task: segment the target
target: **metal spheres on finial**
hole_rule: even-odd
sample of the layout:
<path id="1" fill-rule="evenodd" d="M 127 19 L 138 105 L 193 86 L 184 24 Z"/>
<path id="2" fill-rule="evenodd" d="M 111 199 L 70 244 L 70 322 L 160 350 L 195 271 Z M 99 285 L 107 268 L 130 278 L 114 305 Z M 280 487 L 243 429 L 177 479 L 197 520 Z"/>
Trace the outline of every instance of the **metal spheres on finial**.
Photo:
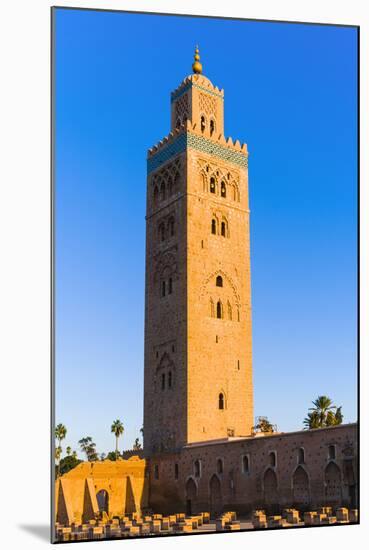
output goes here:
<path id="1" fill-rule="evenodd" d="M 202 72 L 202 65 L 200 62 L 200 58 L 198 46 L 196 46 L 194 57 L 194 62 L 192 65 L 193 72 L 197 74 L 201 74 Z"/>

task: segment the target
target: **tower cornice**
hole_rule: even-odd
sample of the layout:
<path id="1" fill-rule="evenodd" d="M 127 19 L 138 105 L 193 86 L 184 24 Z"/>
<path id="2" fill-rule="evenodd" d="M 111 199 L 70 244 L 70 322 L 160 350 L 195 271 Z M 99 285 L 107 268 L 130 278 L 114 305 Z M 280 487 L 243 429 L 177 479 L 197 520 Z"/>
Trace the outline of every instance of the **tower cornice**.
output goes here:
<path id="1" fill-rule="evenodd" d="M 175 101 L 178 98 L 192 87 L 198 88 L 210 94 L 220 98 L 224 100 L 224 90 L 220 89 L 216 86 L 206 77 L 200 74 L 192 74 L 187 76 L 175 90 L 171 94 L 171 102 Z"/>
<path id="2" fill-rule="evenodd" d="M 148 169 L 148 173 L 152 172 L 177 154 L 183 152 L 188 148 L 190 148 L 210 154 L 223 160 L 240 166 L 247 167 L 248 152 L 246 143 L 241 144 L 239 140 L 233 141 L 232 137 L 227 138 L 222 134 L 215 138 L 208 132 L 202 132 L 197 127 L 196 123 L 192 124 L 189 120 L 186 124 L 171 132 L 158 143 L 149 149 L 147 159 Z"/>

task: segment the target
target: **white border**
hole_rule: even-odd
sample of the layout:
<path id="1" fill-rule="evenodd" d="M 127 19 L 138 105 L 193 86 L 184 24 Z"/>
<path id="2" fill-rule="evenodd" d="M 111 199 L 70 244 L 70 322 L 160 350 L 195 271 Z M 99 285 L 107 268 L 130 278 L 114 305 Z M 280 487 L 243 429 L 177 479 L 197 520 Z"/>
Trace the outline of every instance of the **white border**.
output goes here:
<path id="1" fill-rule="evenodd" d="M 2 523 L 0 537 L 3 548 L 31 549 L 46 545 L 45 536 L 49 519 L 49 328 L 49 285 L 50 240 L 49 194 L 50 52 L 50 0 L 15 0 L 2 3 L 0 23 L 1 119 L 2 151 L 0 167 L 0 223 L 1 279 L 0 291 L 1 331 L 0 359 L 1 371 L 1 464 L 2 482 L 0 503 Z M 367 0 L 298 0 L 229 1 L 216 4 L 211 0 L 144 1 L 136 0 L 77 1 L 71 2 L 60 0 L 56 5 L 227 16 L 251 18 L 350 24 L 361 24 L 361 226 L 362 234 L 361 249 L 362 279 L 361 298 L 361 336 L 362 352 L 361 391 L 368 387 L 368 342 L 364 331 L 369 325 L 368 274 L 368 215 L 364 208 L 369 206 L 368 177 L 368 119 L 368 42 L 369 20 L 366 12 Z M 368 480 L 367 469 L 361 468 L 361 526 L 191 537 L 99 543 L 140 548 L 178 547 L 211 548 L 226 544 L 229 549 L 256 544 L 263 549 L 276 544 L 288 548 L 310 548 L 319 545 L 338 548 L 361 547 L 360 541 L 368 527 Z M 367 424 L 369 399 L 367 395 L 361 395 L 361 449 L 363 465 L 368 455 Z"/>

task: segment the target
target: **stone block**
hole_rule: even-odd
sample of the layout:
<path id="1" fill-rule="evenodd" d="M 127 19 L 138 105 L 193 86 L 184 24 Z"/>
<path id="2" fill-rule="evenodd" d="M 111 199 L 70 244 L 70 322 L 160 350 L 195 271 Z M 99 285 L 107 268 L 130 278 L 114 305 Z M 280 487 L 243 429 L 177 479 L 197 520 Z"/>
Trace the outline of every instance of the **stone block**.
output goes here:
<path id="1" fill-rule="evenodd" d="M 163 518 L 161 522 L 161 529 L 165 531 L 168 531 L 170 527 L 170 525 L 169 518 Z"/>
<path id="2" fill-rule="evenodd" d="M 349 512 L 347 508 L 343 507 L 336 509 L 336 514 L 337 522 L 348 522 L 349 518 Z"/>
<path id="3" fill-rule="evenodd" d="M 135 525 L 133 525 L 129 528 L 129 532 L 130 536 L 136 536 L 140 535 L 140 527 Z"/>
<path id="4" fill-rule="evenodd" d="M 142 535 L 146 535 L 150 534 L 151 530 L 151 528 L 150 523 L 143 523 L 141 526 L 141 533 Z"/>
<path id="5" fill-rule="evenodd" d="M 358 510 L 356 509 L 350 509 L 349 512 L 349 521 L 355 523 L 356 521 L 357 523 L 359 518 L 358 514 Z"/>
<path id="6" fill-rule="evenodd" d="M 286 516 L 287 522 L 291 524 L 298 524 L 300 521 L 300 516 L 298 510 L 292 509 L 290 510 L 288 510 Z"/>
<path id="7" fill-rule="evenodd" d="M 152 522 L 150 524 L 151 532 L 154 533 L 160 533 L 161 529 L 161 522 L 158 518 L 157 520 L 152 520 Z"/>
<path id="8" fill-rule="evenodd" d="M 209 524 L 210 522 L 210 513 L 208 512 L 202 512 L 201 514 L 203 519 L 203 523 L 205 524 Z"/>
<path id="9" fill-rule="evenodd" d="M 226 530 L 229 531 L 233 531 L 240 530 L 240 525 L 239 521 L 232 521 L 232 522 L 226 525 Z"/>
<path id="10" fill-rule="evenodd" d="M 304 512 L 304 521 L 305 525 L 313 525 L 313 519 L 317 514 L 317 512 L 315 511 Z"/>
<path id="11" fill-rule="evenodd" d="M 188 524 L 184 522 L 180 522 L 176 524 L 176 530 L 179 532 L 192 532 L 192 525 Z"/>

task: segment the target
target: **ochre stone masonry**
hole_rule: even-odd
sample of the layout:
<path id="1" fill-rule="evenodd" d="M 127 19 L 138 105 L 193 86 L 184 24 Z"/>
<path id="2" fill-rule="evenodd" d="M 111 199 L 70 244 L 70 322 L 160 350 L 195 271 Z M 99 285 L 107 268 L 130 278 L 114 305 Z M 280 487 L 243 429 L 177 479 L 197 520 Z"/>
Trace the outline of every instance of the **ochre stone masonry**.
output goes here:
<path id="1" fill-rule="evenodd" d="M 68 525 L 75 523 L 86 523 L 91 520 L 95 520 L 101 511 L 114 515 L 122 515 L 132 513 L 141 513 L 141 510 L 148 507 L 148 481 L 145 460 L 134 456 L 127 460 L 95 462 L 84 462 L 55 481 L 55 499 L 56 521 L 61 524 Z"/>
<path id="2" fill-rule="evenodd" d="M 209 510 L 214 517 L 226 510 L 235 510 L 245 517 L 253 510 L 260 508 L 266 509 L 269 513 L 292 507 L 301 511 L 317 509 L 322 506 L 330 506 L 335 510 L 341 506 L 357 508 L 357 424 L 348 424 L 334 427 L 287 433 L 200 443 L 185 446 L 180 452 L 156 455 L 150 458 L 150 504 L 155 510 L 165 513 L 185 510 L 189 513 L 196 513 L 201 510 Z"/>
<path id="3" fill-rule="evenodd" d="M 253 423 L 253 395 L 252 372 L 250 264 L 247 153 L 247 147 L 224 137 L 223 93 L 201 74 L 188 76 L 172 95 L 171 133 L 149 151 L 147 191 L 145 361 L 144 428 L 144 446 L 146 454 L 177 450 L 189 443 L 233 436 L 250 436 Z"/>

